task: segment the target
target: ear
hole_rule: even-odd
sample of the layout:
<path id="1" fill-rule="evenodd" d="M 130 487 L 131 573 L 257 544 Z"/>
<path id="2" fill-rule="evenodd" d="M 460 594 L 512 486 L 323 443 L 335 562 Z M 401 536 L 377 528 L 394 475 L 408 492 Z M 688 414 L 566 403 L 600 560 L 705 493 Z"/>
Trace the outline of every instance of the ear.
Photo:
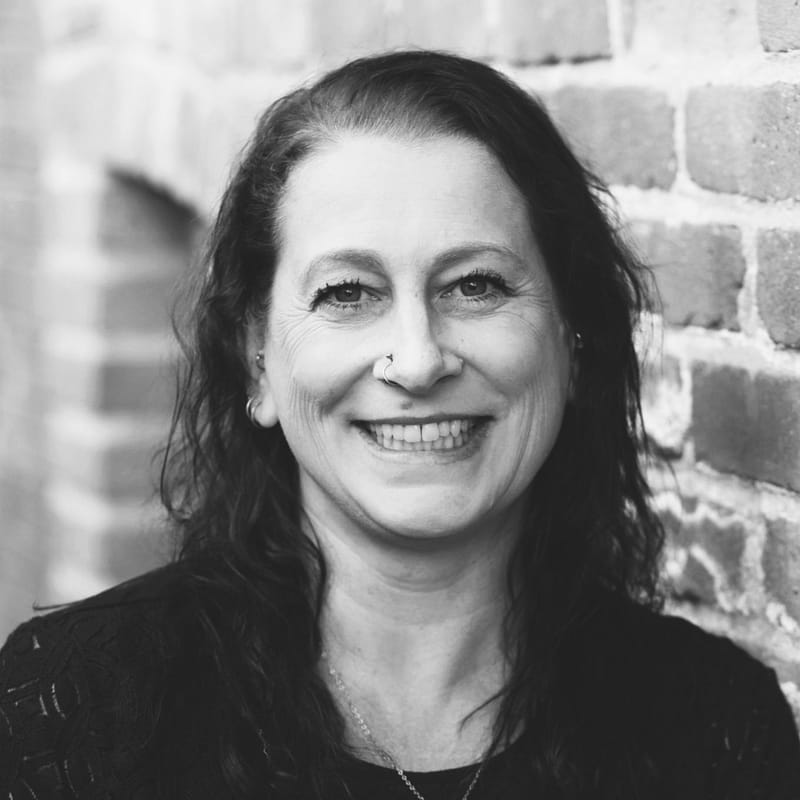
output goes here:
<path id="1" fill-rule="evenodd" d="M 254 413 L 255 421 L 262 427 L 267 428 L 275 426 L 278 422 L 278 417 L 274 394 L 269 381 L 266 359 L 266 350 L 262 337 L 256 337 L 251 330 L 247 337 L 247 357 L 250 379 L 249 396 L 254 397 L 257 403 Z"/>
<path id="2" fill-rule="evenodd" d="M 256 396 L 258 403 L 254 416 L 261 427 L 268 428 L 277 425 L 278 421 L 277 409 L 274 396 L 265 369 L 258 379 L 256 386 Z"/>

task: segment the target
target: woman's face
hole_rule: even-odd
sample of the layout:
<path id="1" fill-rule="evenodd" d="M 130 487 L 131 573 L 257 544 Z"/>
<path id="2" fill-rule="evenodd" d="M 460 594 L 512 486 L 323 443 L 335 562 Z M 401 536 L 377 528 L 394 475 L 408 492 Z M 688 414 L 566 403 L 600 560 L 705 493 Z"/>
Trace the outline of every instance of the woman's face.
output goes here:
<path id="1" fill-rule="evenodd" d="M 265 350 L 265 368 L 261 376 L 259 418 L 263 425 L 279 422 L 299 466 L 302 502 L 311 519 L 412 542 L 493 530 L 516 518 L 522 496 L 546 458 L 558 434 L 570 381 L 571 346 L 548 273 L 531 230 L 524 199 L 494 156 L 478 142 L 446 137 L 415 142 L 369 135 L 350 135 L 308 156 L 292 171 L 279 214 L 280 248 L 266 330 L 258 333 L 256 344 Z M 386 375 L 397 385 L 383 382 L 386 353 L 394 357 Z"/>

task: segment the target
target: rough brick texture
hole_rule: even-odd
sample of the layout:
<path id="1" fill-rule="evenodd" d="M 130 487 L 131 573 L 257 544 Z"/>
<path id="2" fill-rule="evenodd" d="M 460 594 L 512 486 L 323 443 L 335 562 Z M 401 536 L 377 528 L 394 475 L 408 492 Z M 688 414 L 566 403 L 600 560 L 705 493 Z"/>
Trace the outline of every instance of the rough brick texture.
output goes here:
<path id="1" fill-rule="evenodd" d="M 758 7 L 758 19 L 762 46 L 769 51 L 785 51 L 800 48 L 800 5 L 794 0 L 759 0 Z"/>
<path id="2" fill-rule="evenodd" d="M 638 221 L 633 226 L 633 231 L 647 262 L 654 270 L 664 318 L 668 322 L 675 325 L 696 325 L 711 328 L 738 329 L 737 308 L 737 296 L 742 287 L 746 265 L 742 249 L 741 233 L 736 227 L 719 225 L 699 226 L 684 224 L 675 228 L 659 222 Z"/>
<path id="3" fill-rule="evenodd" d="M 795 348 L 800 347 L 800 231 L 782 230 L 767 230 L 760 233 L 758 240 L 758 305 L 761 317 L 772 339 L 781 344 Z"/>
<path id="4" fill-rule="evenodd" d="M 783 604 L 796 621 L 800 623 L 800 559 L 800 531 L 797 524 L 783 519 L 769 520 L 763 558 L 763 566 L 766 582 L 773 597 Z"/>
<path id="5" fill-rule="evenodd" d="M 693 369 L 693 406 L 692 427 L 697 459 L 705 461 L 718 470 L 772 483 L 800 492 L 800 376 L 766 371 L 752 373 L 745 368 L 729 365 L 697 362 Z"/>
<path id="6" fill-rule="evenodd" d="M 656 360 L 650 359 L 645 362 L 643 374 L 643 393 L 642 402 L 645 427 L 649 441 L 660 456 L 669 459 L 675 459 L 682 455 L 687 431 L 690 423 L 690 396 L 682 378 L 679 359 L 667 356 Z"/>
<path id="7" fill-rule="evenodd" d="M 672 593 L 676 596 L 695 602 L 699 601 L 712 605 L 722 602 L 729 603 L 744 589 L 743 560 L 749 529 L 745 520 L 729 509 L 710 504 L 699 504 L 695 498 L 684 498 L 682 512 L 679 517 L 669 511 L 662 514 L 672 550 L 672 558 L 680 563 L 681 570 L 670 576 Z"/>
<path id="8" fill-rule="evenodd" d="M 192 2 L 65 0 L 39 14 L 46 51 L 40 51 L 33 2 L 8 0 L 0 4 L 0 437 L 0 502 L 13 525 L 2 544 L 14 557 L 0 561 L 0 607 L 10 608 L 4 587 L 35 583 L 45 532 L 49 531 L 46 585 L 74 598 L 148 566 L 154 550 L 136 532 L 150 529 L 149 449 L 162 433 L 172 383 L 157 378 L 169 362 L 165 309 L 172 277 L 179 274 L 194 240 L 192 217 L 211 215 L 232 162 L 267 103 L 316 72 L 349 56 L 407 45 L 446 48 L 485 59 L 544 96 L 571 140 L 612 188 L 644 256 L 652 262 L 664 303 L 662 316 L 644 327 L 642 341 L 648 352 L 644 413 L 652 443 L 681 479 L 657 490 L 658 507 L 673 515 L 670 564 L 673 607 L 710 628 L 737 638 L 778 670 L 800 715 L 800 637 L 796 604 L 800 422 L 796 201 L 800 194 L 800 76 L 797 71 L 798 9 L 795 0 L 380 0 L 199 0 Z M 34 132 L 40 118 L 47 135 L 44 151 Z M 45 194 L 36 188 L 41 160 Z M 28 614 L 16 600 L 16 619 Z"/>
<path id="9" fill-rule="evenodd" d="M 499 25 L 493 48 L 493 55 L 517 63 L 539 63 L 563 60 L 577 61 L 610 56 L 610 43 L 605 0 L 542 0 L 534 4 L 526 0 L 498 0 Z"/>
<path id="10" fill-rule="evenodd" d="M 635 87 L 601 88 L 568 86 L 545 99 L 561 128 L 577 150 L 606 182 L 613 184 L 630 184 L 645 188 L 655 187 L 668 188 L 673 181 L 676 171 L 675 152 L 673 142 L 673 110 L 665 94 L 661 92 Z"/>
<path id="11" fill-rule="evenodd" d="M 762 87 L 710 86 L 695 89 L 690 92 L 686 110 L 687 165 L 691 176 L 700 186 L 723 192 L 736 192 L 763 200 L 795 198 L 800 197 L 800 160 L 797 156 L 800 137 L 800 85 L 777 83 Z"/>

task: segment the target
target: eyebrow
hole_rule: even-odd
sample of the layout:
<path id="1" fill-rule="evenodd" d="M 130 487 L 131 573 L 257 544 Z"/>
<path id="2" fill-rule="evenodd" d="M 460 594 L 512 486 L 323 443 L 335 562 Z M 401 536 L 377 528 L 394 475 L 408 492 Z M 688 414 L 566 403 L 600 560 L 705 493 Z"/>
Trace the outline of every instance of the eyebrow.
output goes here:
<path id="1" fill-rule="evenodd" d="M 384 263 L 377 251 L 349 248 L 325 252 L 315 257 L 309 263 L 302 274 L 301 283 L 305 287 L 316 271 L 328 264 L 350 266 L 370 272 L 379 273 L 385 270 Z M 437 254 L 432 264 L 436 268 L 446 268 L 482 255 L 490 254 L 499 255 L 512 261 L 517 269 L 526 270 L 526 262 L 512 249 L 504 245 L 488 242 L 465 242 Z"/>

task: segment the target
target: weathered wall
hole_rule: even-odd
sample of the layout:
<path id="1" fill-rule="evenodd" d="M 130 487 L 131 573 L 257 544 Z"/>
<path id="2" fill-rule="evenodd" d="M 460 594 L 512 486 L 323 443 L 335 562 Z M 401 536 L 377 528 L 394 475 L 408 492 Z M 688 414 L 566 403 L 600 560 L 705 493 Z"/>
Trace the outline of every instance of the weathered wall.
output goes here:
<path id="1" fill-rule="evenodd" d="M 30 600 L 41 585 L 45 527 L 41 512 L 41 478 L 43 469 L 42 404 L 42 373 L 38 359 L 38 334 L 35 283 L 39 235 L 39 102 L 35 72 L 41 50 L 37 19 L 30 4 L 22 0 L 8 0 L 0 5 L 0 624 L 6 617 L 18 619 L 30 614 Z"/>
<path id="2" fill-rule="evenodd" d="M 139 396 L 143 385 L 153 382 L 164 352 L 151 301 L 164 295 L 167 277 L 177 272 L 191 241 L 191 216 L 166 195 L 209 215 L 232 160 L 267 102 L 317 69 L 355 54 L 408 44 L 454 49 L 497 65 L 544 98 L 576 147 L 612 186 L 633 240 L 654 266 L 664 308 L 643 326 L 643 346 L 648 358 L 647 419 L 654 442 L 672 468 L 652 471 L 659 506 L 672 533 L 665 573 L 675 608 L 711 629 L 728 633 L 777 667 L 785 690 L 800 714 L 800 220 L 800 7 L 792 0 L 470 0 L 434 3 L 427 0 L 257 0 L 41 1 L 47 46 L 43 75 L 47 93 L 46 219 L 53 227 L 43 270 L 55 275 L 43 333 L 48 374 L 65 370 L 47 417 L 58 454 L 49 476 L 46 509 L 53 517 L 62 556 L 50 586 L 65 595 L 132 570 L 109 554 L 133 549 L 142 487 L 128 470 L 144 464 L 144 452 L 162 424 L 167 398 Z M 109 234 L 132 213 L 140 234 Z M 86 533 L 85 508 L 96 508 L 94 528 Z"/>

